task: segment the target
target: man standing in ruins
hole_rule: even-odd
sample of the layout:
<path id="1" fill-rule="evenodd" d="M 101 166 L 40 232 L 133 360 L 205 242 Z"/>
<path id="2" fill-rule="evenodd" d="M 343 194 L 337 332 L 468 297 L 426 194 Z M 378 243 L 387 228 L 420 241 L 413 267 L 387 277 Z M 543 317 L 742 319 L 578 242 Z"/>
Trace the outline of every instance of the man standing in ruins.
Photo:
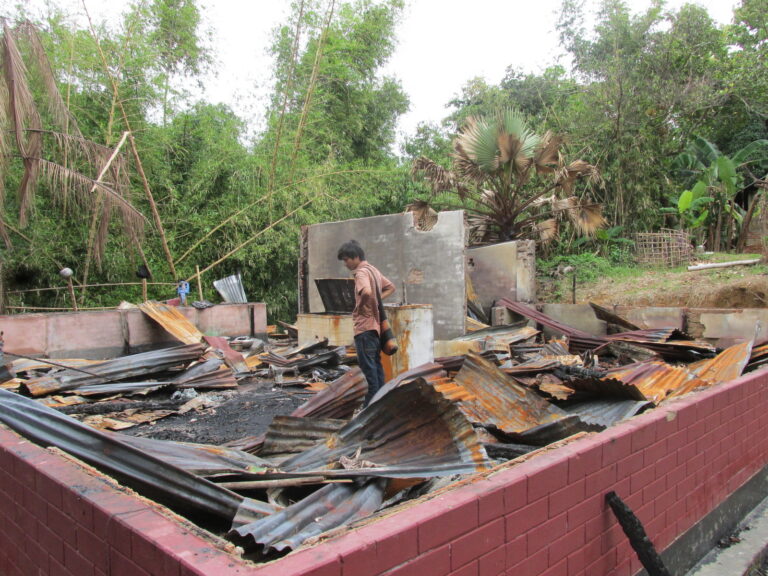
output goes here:
<path id="1" fill-rule="evenodd" d="M 364 406 L 368 405 L 376 393 L 384 384 L 384 374 L 381 362 L 380 323 L 378 297 L 385 298 L 395 292 L 395 285 L 380 273 L 376 268 L 365 260 L 364 250 L 357 241 L 352 240 L 343 244 L 338 251 L 337 258 L 343 261 L 346 268 L 353 272 L 355 283 L 355 307 L 352 314 L 354 327 L 354 341 L 359 365 L 365 376 L 368 386 Z"/>

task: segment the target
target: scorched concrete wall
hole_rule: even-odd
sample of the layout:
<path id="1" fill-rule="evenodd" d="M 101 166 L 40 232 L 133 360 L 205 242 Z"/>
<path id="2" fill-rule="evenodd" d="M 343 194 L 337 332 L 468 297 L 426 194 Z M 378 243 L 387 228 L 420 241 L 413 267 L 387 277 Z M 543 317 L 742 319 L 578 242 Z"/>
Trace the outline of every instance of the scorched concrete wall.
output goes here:
<path id="1" fill-rule="evenodd" d="M 420 231 L 414 225 L 412 213 L 389 215 L 312 225 L 304 229 L 300 276 L 302 299 L 300 303 L 301 311 L 312 313 L 325 312 L 314 281 L 317 278 L 336 278 L 349 277 L 350 273 L 337 258 L 338 247 L 344 242 L 354 238 L 362 245 L 367 259 L 395 284 L 397 291 L 387 302 L 402 302 L 407 297 L 407 304 L 432 304 L 434 327 L 434 337 L 439 340 L 453 338 L 464 334 L 466 311 L 465 256 L 465 231 L 463 211 L 439 212 L 439 219 L 430 231 Z"/>
<path id="2" fill-rule="evenodd" d="M 217 542 L 161 513 L 158 508 L 130 494 L 118 491 L 111 483 L 55 453 L 31 444 L 0 425 L 0 574 L 11 576 L 32 574 L 140 576 L 155 575 L 359 576 L 374 575 L 453 576 L 506 575 L 547 576 L 629 576 L 639 571 L 640 564 L 603 498 L 613 489 L 636 512 L 659 551 L 666 548 L 751 479 L 758 477 L 768 462 L 768 371 L 764 370 L 669 403 L 598 434 L 589 435 L 521 463 L 511 463 L 429 500 L 412 502 L 327 541 L 259 567 L 227 554 Z"/>
<path id="3" fill-rule="evenodd" d="M 178 342 L 155 322 L 138 309 L 42 314 L 0 315 L 0 330 L 4 331 L 5 351 L 28 355 L 44 355 L 50 358 L 75 357 L 95 359 L 103 359 L 147 350 L 158 345 L 171 345 Z M 178 309 L 206 335 L 221 336 L 265 335 L 267 330 L 266 304 L 261 303 L 224 304 L 201 310 L 189 306 Z"/>

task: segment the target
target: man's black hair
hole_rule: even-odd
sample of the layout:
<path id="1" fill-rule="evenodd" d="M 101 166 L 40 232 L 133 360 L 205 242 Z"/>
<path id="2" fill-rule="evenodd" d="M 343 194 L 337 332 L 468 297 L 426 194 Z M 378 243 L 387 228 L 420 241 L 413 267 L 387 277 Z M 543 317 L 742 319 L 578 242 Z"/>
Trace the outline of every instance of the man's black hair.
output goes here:
<path id="1" fill-rule="evenodd" d="M 356 240 L 351 240 L 341 245 L 337 254 L 337 259 L 342 260 L 345 258 L 358 258 L 362 261 L 365 260 L 365 254 L 363 249 Z"/>

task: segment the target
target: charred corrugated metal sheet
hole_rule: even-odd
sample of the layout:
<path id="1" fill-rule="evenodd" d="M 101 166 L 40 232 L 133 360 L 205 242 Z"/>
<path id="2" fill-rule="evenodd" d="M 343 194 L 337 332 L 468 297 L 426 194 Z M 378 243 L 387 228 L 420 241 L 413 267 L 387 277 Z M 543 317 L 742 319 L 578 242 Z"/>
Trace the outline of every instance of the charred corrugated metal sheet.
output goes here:
<path id="1" fill-rule="evenodd" d="M 281 469 L 288 472 L 302 472 L 333 476 L 428 477 L 456 474 L 472 473 L 488 468 L 487 456 L 471 425 L 454 404 L 444 398 L 422 378 L 395 388 L 379 400 L 371 404 L 327 441 L 282 463 Z M 341 462 L 346 462 L 347 470 L 330 470 Z"/>
<path id="2" fill-rule="evenodd" d="M 373 403 L 383 397 L 393 389 L 415 379 L 420 378 L 428 381 L 432 381 L 444 378 L 448 375 L 441 363 L 433 362 L 435 363 L 425 363 L 400 374 L 385 384 L 376 394 L 372 400 Z M 462 358 L 461 363 L 464 363 Z"/>
<path id="3" fill-rule="evenodd" d="M 459 407 L 472 422 L 501 430 L 507 433 L 520 433 L 537 426 L 564 418 L 567 414 L 526 387 L 513 382 L 494 364 L 475 354 L 469 354 L 460 370 L 454 378 L 456 384 L 467 390 L 475 398 L 471 400 L 460 400 Z"/>
<path id="4" fill-rule="evenodd" d="M 0 389 L 0 421 L 26 438 L 45 446 L 54 446 L 99 468 L 113 474 L 144 495 L 173 507 L 177 510 L 198 511 L 232 522 L 235 527 L 276 511 L 273 506 L 246 498 L 173 466 L 161 459 L 157 458 L 120 441 L 117 436 L 103 433 L 30 399 Z"/>
<path id="5" fill-rule="evenodd" d="M 319 442 L 325 440 L 337 432 L 346 424 L 346 420 L 318 418 L 310 418 L 286 416 L 276 416 L 273 420 L 265 434 L 264 442 L 259 454 L 263 456 L 278 454 L 289 454 L 302 452 L 310 448 Z"/>
<path id="6" fill-rule="evenodd" d="M 201 343 L 204 334 L 175 307 L 154 301 L 148 301 L 139 305 L 139 309 L 163 327 L 168 332 L 178 340 L 186 344 L 192 344 Z"/>
<path id="7" fill-rule="evenodd" d="M 253 473 L 258 473 L 274 466 L 270 462 L 236 449 L 210 445 L 159 440 L 148 438 L 130 436 L 122 434 L 116 437 L 121 442 L 160 459 L 173 466 L 189 472 L 197 476 L 211 477 L 228 474 Z"/>
<path id="8" fill-rule="evenodd" d="M 768 363 L 768 343 L 764 343 L 758 346 L 754 346 L 750 355 L 750 360 L 744 372 L 746 372 L 758 369 Z"/>
<path id="9" fill-rule="evenodd" d="M 222 337 L 208 336 L 203 336 L 204 341 L 215 350 L 215 354 L 220 355 L 221 359 L 233 370 L 238 373 L 244 373 L 249 371 L 243 355 L 239 352 L 231 348 L 228 340 Z M 211 356 L 210 352 L 206 355 Z"/>
<path id="10" fill-rule="evenodd" d="M 341 377 L 333 382 L 324 390 L 318 393 L 305 403 L 292 412 L 290 416 L 340 419 L 347 419 L 351 417 L 355 410 L 361 406 L 367 391 L 367 383 L 363 374 L 359 367 L 355 367 Z"/>
<path id="11" fill-rule="evenodd" d="M 603 338 L 597 337 L 576 328 L 566 325 L 531 307 L 521 303 L 511 301 L 507 299 L 503 299 L 496 303 L 500 306 L 504 306 L 515 313 L 521 315 L 547 327 L 568 337 L 569 341 L 569 350 L 572 352 L 581 352 L 594 349 L 607 341 Z"/>
<path id="12" fill-rule="evenodd" d="M 630 331 L 640 330 L 640 327 L 622 317 L 615 314 L 609 310 L 593 302 L 589 302 L 590 308 L 591 306 L 597 318 L 606 322 L 611 325 Z"/>
<path id="13" fill-rule="evenodd" d="M 316 278 L 315 282 L 326 313 L 333 314 L 338 314 L 351 313 L 355 308 L 354 278 Z"/>
<path id="14" fill-rule="evenodd" d="M 269 517 L 268 521 L 257 521 L 233 530 L 229 536 L 237 543 L 247 548 L 258 546 L 266 553 L 273 551 L 281 552 L 296 548 L 309 539 L 329 530 L 345 525 L 373 514 L 383 502 L 384 484 L 380 479 L 357 484 L 338 484 L 325 486 L 302 500 Z"/>
<path id="15" fill-rule="evenodd" d="M 247 298 L 243 286 L 241 273 L 239 273 L 214 281 L 213 284 L 226 303 L 247 303 Z"/>
<path id="16" fill-rule="evenodd" d="M 714 356 L 716 352 L 715 347 L 705 342 L 691 340 L 689 336 L 674 328 L 662 328 L 627 332 L 606 336 L 611 341 L 617 341 L 628 342 L 651 350 L 666 360 L 675 361 L 694 361 Z"/>
<path id="17" fill-rule="evenodd" d="M 36 397 L 93 384 L 123 380 L 137 376 L 156 373 L 197 360 L 203 352 L 202 345 L 198 343 L 125 356 L 102 362 L 88 367 L 86 373 L 81 370 L 69 369 L 53 372 L 48 375 L 27 381 L 22 387 L 25 392 Z"/>
<path id="18" fill-rule="evenodd" d="M 562 407 L 569 413 L 577 415 L 586 423 L 599 425 L 605 427 L 609 427 L 621 421 L 629 418 L 654 405 L 650 401 L 640 400 L 600 399 L 587 401 L 581 402 Z"/>
<path id="19" fill-rule="evenodd" d="M 454 341 L 470 341 L 479 342 L 483 345 L 483 350 L 499 350 L 508 351 L 510 345 L 525 341 L 537 336 L 540 332 L 534 328 L 526 325 L 518 323 L 513 325 L 492 327 L 486 328 L 472 332 L 464 336 L 454 339 Z"/>

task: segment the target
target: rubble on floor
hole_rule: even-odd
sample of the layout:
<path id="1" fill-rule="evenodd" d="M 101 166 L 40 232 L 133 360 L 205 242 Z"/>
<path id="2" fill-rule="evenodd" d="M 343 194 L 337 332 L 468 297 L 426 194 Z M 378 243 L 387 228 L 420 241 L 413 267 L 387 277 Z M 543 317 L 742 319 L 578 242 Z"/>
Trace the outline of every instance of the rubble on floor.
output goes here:
<path id="1" fill-rule="evenodd" d="M 294 338 L 260 340 L 247 337 L 231 340 L 203 335 L 174 308 L 149 302 L 140 307 L 182 344 L 102 362 L 19 358 L 11 364 L 15 376 L 0 385 L 0 421 L 34 442 L 64 450 L 239 545 L 252 559 L 269 559 L 314 540 L 328 530 L 344 526 L 456 480 L 494 468 L 576 434 L 599 431 L 678 396 L 731 380 L 768 362 L 768 344 L 745 342 L 720 351 L 673 329 L 643 330 L 605 311 L 615 330 L 600 338 L 558 322 L 520 303 L 501 301 L 506 308 L 562 335 L 547 339 L 527 322 L 477 330 L 457 340 L 477 343 L 465 354 L 440 358 L 396 376 L 362 409 L 367 387 L 352 348 L 328 346 L 327 340 L 300 347 Z M 153 420 L 214 410 L 248 388 L 304 401 L 276 415 L 266 428 L 215 445 L 137 437 L 109 431 L 141 424 L 151 430 Z"/>

